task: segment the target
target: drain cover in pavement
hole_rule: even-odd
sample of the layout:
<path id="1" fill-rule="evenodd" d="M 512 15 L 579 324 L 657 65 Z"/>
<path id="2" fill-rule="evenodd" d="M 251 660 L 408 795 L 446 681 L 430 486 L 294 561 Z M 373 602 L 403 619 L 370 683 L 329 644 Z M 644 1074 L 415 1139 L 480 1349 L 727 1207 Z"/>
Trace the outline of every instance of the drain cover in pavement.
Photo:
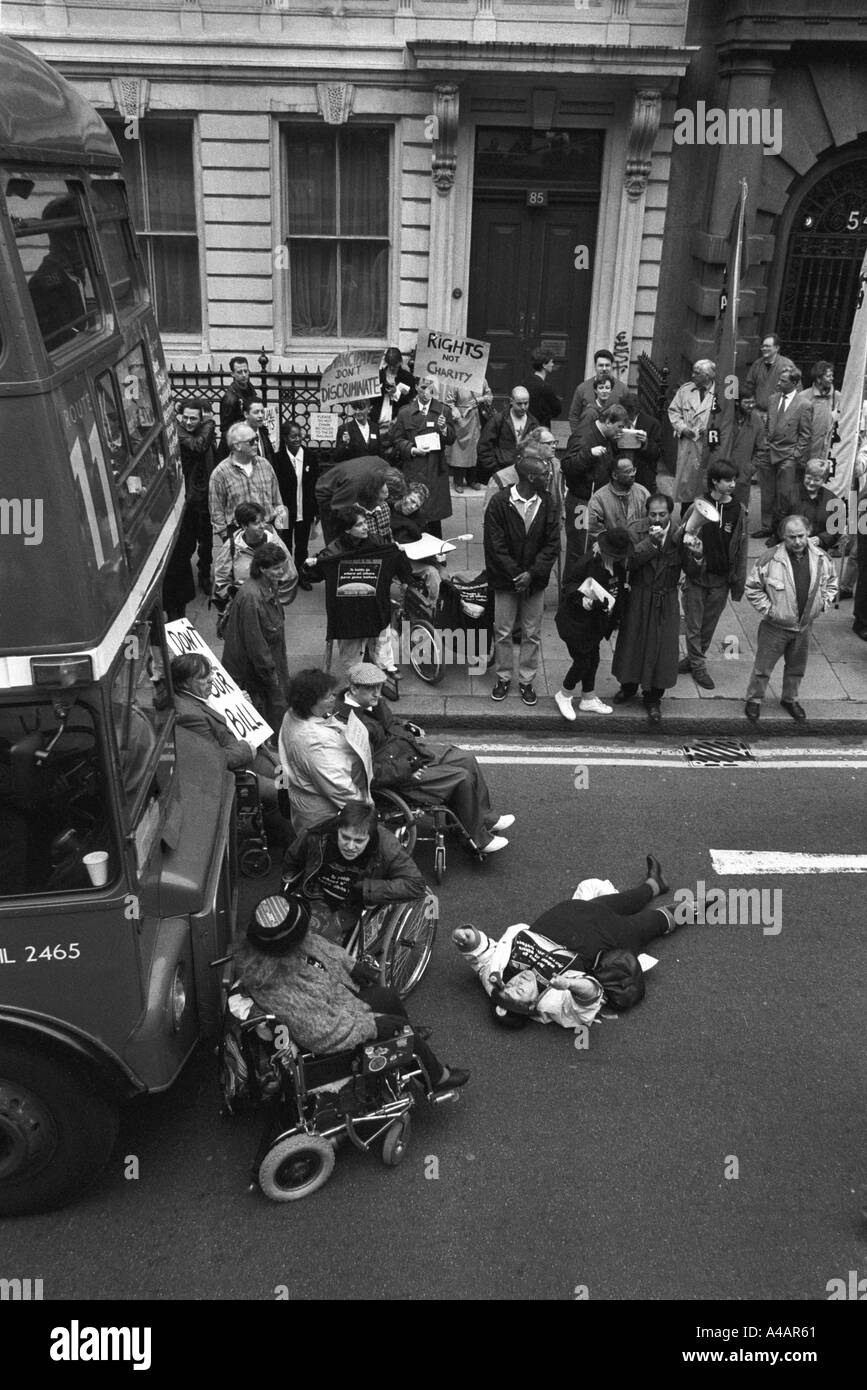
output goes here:
<path id="1" fill-rule="evenodd" d="M 707 740 L 688 745 L 683 745 L 683 752 L 691 766 L 725 766 L 755 762 L 755 758 L 746 744 L 739 740 L 722 738 L 715 740 Z"/>

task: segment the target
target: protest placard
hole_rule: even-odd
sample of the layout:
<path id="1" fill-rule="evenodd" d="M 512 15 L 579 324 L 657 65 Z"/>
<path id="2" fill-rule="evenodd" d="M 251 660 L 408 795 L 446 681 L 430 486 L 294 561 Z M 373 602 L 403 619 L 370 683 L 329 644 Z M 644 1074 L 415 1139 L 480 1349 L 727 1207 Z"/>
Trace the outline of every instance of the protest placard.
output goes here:
<path id="1" fill-rule="evenodd" d="M 380 394 L 379 368 L 382 360 L 382 351 L 366 351 L 359 350 L 340 354 L 323 370 L 319 391 L 319 402 L 322 410 L 329 410 L 338 403 L 346 403 L 356 399 L 371 398 Z"/>
<path id="2" fill-rule="evenodd" d="M 208 658 L 213 668 L 213 693 L 207 702 L 208 706 L 223 717 L 231 733 L 238 739 L 246 741 L 255 749 L 265 742 L 273 731 L 246 696 L 228 674 L 188 618 L 184 618 L 167 624 L 165 629 L 170 652 L 173 657 L 193 652 L 200 653 Z"/>
<path id="3" fill-rule="evenodd" d="M 337 414 L 322 412 L 310 412 L 308 416 L 309 435 L 310 441 L 327 442 L 336 442 L 339 419 Z"/>
<path id="4" fill-rule="evenodd" d="M 465 386 L 475 393 L 482 393 L 488 362 L 490 347 L 488 342 L 457 337 L 425 326 L 419 330 L 415 360 L 415 376 L 430 375 L 436 377 L 439 383 L 439 391 L 443 399 L 451 399 L 457 386 Z"/>

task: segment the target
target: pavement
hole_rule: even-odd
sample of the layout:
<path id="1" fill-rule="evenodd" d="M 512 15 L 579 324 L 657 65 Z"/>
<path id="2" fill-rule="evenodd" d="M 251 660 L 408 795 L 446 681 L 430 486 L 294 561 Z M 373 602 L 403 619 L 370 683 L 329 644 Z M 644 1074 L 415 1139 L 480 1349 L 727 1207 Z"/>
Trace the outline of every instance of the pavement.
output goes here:
<path id="1" fill-rule="evenodd" d="M 799 696 L 808 716 L 806 724 L 796 724 L 780 706 L 782 662 L 772 677 L 758 726 L 750 725 L 743 714 L 744 695 L 754 655 L 759 616 L 745 600 L 726 607 L 709 654 L 708 669 L 717 687 L 710 692 L 699 688 L 690 675 L 681 676 L 663 700 L 663 729 L 674 734 L 764 737 L 858 733 L 867 713 L 867 645 L 852 632 L 852 600 L 843 600 L 838 608 L 820 617 L 814 624 L 808 667 Z M 564 721 L 552 699 L 571 663 L 553 622 L 558 600 L 556 571 L 547 590 L 543 626 L 542 657 L 536 685 L 538 705 L 526 708 L 519 698 L 517 672 L 508 699 L 495 703 L 490 698 L 495 672 L 473 676 L 468 665 L 447 665 L 442 681 L 434 687 L 419 680 L 405 658 L 401 663 L 399 707 L 427 728 L 456 726 L 534 732 L 555 730 L 565 736 L 627 735 L 652 736 L 660 731 L 647 723 L 640 700 L 613 709 L 610 715 L 579 714 L 574 724 Z M 311 592 L 300 592 L 286 619 L 290 671 L 325 664 L 325 586 L 317 584 Z M 448 573 L 476 575 L 484 568 L 482 493 L 452 492 L 453 516 L 443 523 L 444 538 L 472 533 L 472 541 L 460 541 L 448 558 Z M 218 653 L 213 614 L 202 594 L 188 608 L 188 616 Z M 612 646 L 604 642 L 596 690 L 607 704 L 620 683 L 611 675 Z M 750 532 L 760 527 L 758 488 L 752 488 Z M 749 540 L 750 563 L 765 551 L 764 541 Z"/>

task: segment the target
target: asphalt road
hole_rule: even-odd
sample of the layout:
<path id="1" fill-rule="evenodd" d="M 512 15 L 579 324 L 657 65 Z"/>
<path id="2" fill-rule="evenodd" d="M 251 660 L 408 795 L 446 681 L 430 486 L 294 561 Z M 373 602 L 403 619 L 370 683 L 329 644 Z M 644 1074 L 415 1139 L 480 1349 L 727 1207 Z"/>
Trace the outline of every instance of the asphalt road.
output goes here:
<path id="1" fill-rule="evenodd" d="M 410 1001 L 412 1016 L 435 1027 L 433 1042 L 445 1060 L 472 1067 L 472 1079 L 459 1103 L 415 1112 L 410 1152 L 397 1170 L 342 1145 L 330 1182 L 309 1200 L 280 1206 L 246 1190 L 248 1165 L 259 1133 L 256 1117 L 220 1120 L 212 1056 L 201 1054 L 170 1093 L 130 1106 L 110 1168 L 92 1193 L 65 1211 L 2 1224 L 3 1271 L 44 1278 L 45 1299 L 272 1299 L 283 1284 L 291 1299 L 466 1299 L 571 1300 L 582 1285 L 591 1299 L 823 1300 L 828 1281 L 867 1264 L 861 1196 L 865 1172 L 864 876 L 811 874 L 717 879 L 709 849 L 860 853 L 864 848 L 866 750 L 824 743 L 815 756 L 836 759 L 835 767 L 688 767 L 675 743 L 628 766 L 589 761 L 554 739 L 508 739 L 487 769 L 497 809 L 517 814 L 509 849 L 480 867 L 453 849 L 441 895 L 441 928 L 431 969 Z M 604 877 L 623 887 L 641 879 L 647 850 L 659 855 L 673 885 L 779 889 L 780 931 L 766 932 L 761 922 L 687 927 L 659 945 L 645 1001 L 636 1011 L 593 1028 L 585 1052 L 556 1026 L 502 1032 L 490 1021 L 483 994 L 449 940 L 453 926 L 472 921 L 493 934 L 570 894 L 582 877 Z M 139 1178 L 123 1177 L 129 1155 L 138 1158 Z"/>

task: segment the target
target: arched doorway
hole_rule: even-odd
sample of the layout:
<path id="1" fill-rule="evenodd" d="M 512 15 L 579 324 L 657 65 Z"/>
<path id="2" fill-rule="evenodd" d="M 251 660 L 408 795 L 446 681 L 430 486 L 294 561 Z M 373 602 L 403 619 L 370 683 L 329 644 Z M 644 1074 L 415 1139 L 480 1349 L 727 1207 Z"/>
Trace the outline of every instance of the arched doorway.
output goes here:
<path id="1" fill-rule="evenodd" d="M 836 383 L 840 385 L 849 348 L 849 336 L 858 291 L 859 273 L 867 245 L 867 154 L 844 160 L 813 181 L 801 196 L 790 222 L 784 269 L 780 286 L 776 324 L 786 354 L 807 373 L 812 362 L 821 358 L 834 362 Z"/>

